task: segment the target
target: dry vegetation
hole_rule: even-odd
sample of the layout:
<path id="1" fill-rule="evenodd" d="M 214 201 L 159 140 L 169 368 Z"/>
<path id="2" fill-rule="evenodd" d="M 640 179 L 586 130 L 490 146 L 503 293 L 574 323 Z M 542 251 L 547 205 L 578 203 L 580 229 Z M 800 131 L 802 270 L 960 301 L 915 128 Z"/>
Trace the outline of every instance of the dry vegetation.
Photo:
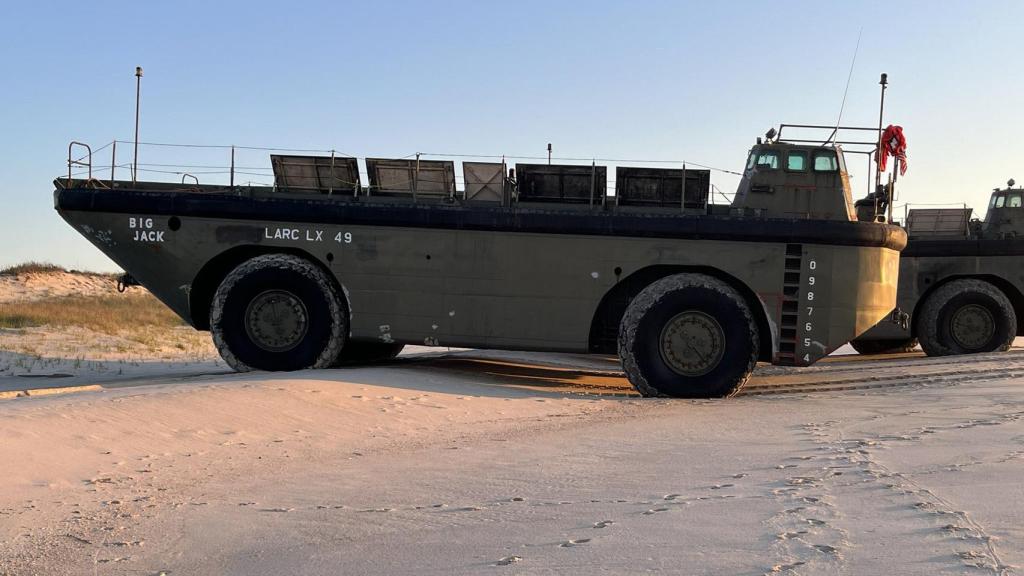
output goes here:
<path id="1" fill-rule="evenodd" d="M 51 264 L 30 262 L 0 270 L 0 375 L 59 371 L 63 373 L 104 373 L 115 370 L 118 375 L 124 370 L 143 370 L 143 366 L 157 362 L 168 362 L 187 366 L 199 362 L 216 364 L 217 355 L 208 333 L 194 330 L 145 289 L 135 287 L 122 294 L 115 291 L 115 275 L 68 271 Z"/>
<path id="2" fill-rule="evenodd" d="M 30 261 L 21 264 L 15 265 L 0 269 L 0 275 L 12 276 L 16 276 L 20 274 L 52 272 L 65 272 L 66 270 L 62 267 L 51 263 Z"/>
<path id="3" fill-rule="evenodd" d="M 148 292 L 112 296 L 90 297 L 73 296 L 23 302 L 0 303 L 0 328 L 22 328 L 42 326 L 70 327 L 74 326 L 86 328 L 106 334 L 114 334 L 148 328 L 171 328 L 183 325 L 183 321 Z"/>

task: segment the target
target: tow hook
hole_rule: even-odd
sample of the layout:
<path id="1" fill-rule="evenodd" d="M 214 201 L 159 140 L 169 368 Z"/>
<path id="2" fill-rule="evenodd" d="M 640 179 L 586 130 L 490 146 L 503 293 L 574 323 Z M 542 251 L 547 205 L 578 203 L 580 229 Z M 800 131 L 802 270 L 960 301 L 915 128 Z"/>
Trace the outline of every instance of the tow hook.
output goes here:
<path id="1" fill-rule="evenodd" d="M 125 273 L 120 276 L 117 281 L 117 290 L 121 293 L 125 292 L 128 287 L 133 286 L 138 286 L 140 285 L 136 279 L 129 274 Z"/>
<path id="2" fill-rule="evenodd" d="M 903 311 L 898 307 L 893 310 L 890 318 L 891 322 L 900 326 L 903 330 L 907 330 L 909 327 L 909 314 Z"/>

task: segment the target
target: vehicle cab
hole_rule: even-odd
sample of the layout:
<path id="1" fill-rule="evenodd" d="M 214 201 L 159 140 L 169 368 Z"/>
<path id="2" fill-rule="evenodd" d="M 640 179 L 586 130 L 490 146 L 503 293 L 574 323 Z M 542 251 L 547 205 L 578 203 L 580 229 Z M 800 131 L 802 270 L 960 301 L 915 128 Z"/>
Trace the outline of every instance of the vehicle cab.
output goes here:
<path id="1" fill-rule="evenodd" d="M 777 141 L 762 142 L 759 138 L 757 143 L 750 151 L 732 206 L 743 213 L 752 212 L 756 215 L 771 218 L 817 219 L 855 221 L 856 217 L 849 180 L 842 148 L 835 144 L 820 144 L 810 145 Z"/>
<path id="2" fill-rule="evenodd" d="M 981 226 L 983 236 L 993 238 L 1024 235 L 1024 193 L 1024 188 L 1020 187 L 1014 188 L 1015 180 L 1009 180 L 1005 189 L 995 189 L 990 198 L 987 212 Z"/>

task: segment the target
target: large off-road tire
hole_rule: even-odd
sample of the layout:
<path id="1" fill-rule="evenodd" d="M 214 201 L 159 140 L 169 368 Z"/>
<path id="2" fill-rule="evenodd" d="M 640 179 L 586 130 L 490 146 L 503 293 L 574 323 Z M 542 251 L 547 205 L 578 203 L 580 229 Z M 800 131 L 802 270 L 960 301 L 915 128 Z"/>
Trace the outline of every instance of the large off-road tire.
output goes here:
<path id="1" fill-rule="evenodd" d="M 930 356 L 965 354 L 1008 350 L 1016 335 L 1017 321 L 1012 304 L 1003 292 L 989 282 L 973 279 L 962 279 L 952 281 L 936 289 L 923 304 L 917 320 L 917 332 L 923 350 Z"/>
<path id="2" fill-rule="evenodd" d="M 910 352 L 917 346 L 918 342 L 917 338 L 907 338 L 903 339 L 887 339 L 867 340 L 855 339 L 849 343 L 859 354 L 866 355 L 891 354 Z"/>
<path id="3" fill-rule="evenodd" d="M 215 345 L 226 363 L 238 371 L 258 370 L 283 371 L 329 367 L 338 356 L 347 336 L 348 310 L 327 273 L 313 263 L 293 255 L 273 254 L 255 257 L 244 262 L 227 275 L 216 291 L 211 307 L 211 331 Z"/>
<path id="4" fill-rule="evenodd" d="M 705 274 L 678 274 L 661 279 L 649 285 L 632 300 L 621 321 L 618 342 L 619 353 L 625 373 L 634 387 L 644 396 L 666 396 L 688 398 L 726 397 L 736 393 L 749 377 L 758 359 L 759 338 L 758 327 L 744 298 L 728 284 Z"/>
<path id="5" fill-rule="evenodd" d="M 332 366 L 336 367 L 365 365 L 394 359 L 404 348 L 403 344 L 395 343 L 354 341 L 350 340 L 345 344 Z"/>

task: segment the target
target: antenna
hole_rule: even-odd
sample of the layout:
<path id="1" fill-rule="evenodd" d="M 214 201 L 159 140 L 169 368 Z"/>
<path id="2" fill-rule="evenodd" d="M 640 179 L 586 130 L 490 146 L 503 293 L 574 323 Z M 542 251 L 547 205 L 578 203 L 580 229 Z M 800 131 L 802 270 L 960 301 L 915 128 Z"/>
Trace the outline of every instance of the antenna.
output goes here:
<path id="1" fill-rule="evenodd" d="M 855 64 L 859 50 L 863 30 L 862 26 L 859 31 L 854 53 L 852 59 L 844 92 L 835 128 L 832 135 L 834 141 L 837 137 L 838 131 L 845 107 L 845 104 Z"/>
<path id="2" fill-rule="evenodd" d="M 135 184 L 137 180 L 137 173 L 138 145 L 139 123 L 140 97 L 141 83 L 141 79 L 143 75 L 143 70 L 141 66 L 137 66 L 135 70 L 135 75 L 137 79 L 136 105 L 135 118 L 135 134 L 134 149 L 132 171 L 132 183 Z"/>

